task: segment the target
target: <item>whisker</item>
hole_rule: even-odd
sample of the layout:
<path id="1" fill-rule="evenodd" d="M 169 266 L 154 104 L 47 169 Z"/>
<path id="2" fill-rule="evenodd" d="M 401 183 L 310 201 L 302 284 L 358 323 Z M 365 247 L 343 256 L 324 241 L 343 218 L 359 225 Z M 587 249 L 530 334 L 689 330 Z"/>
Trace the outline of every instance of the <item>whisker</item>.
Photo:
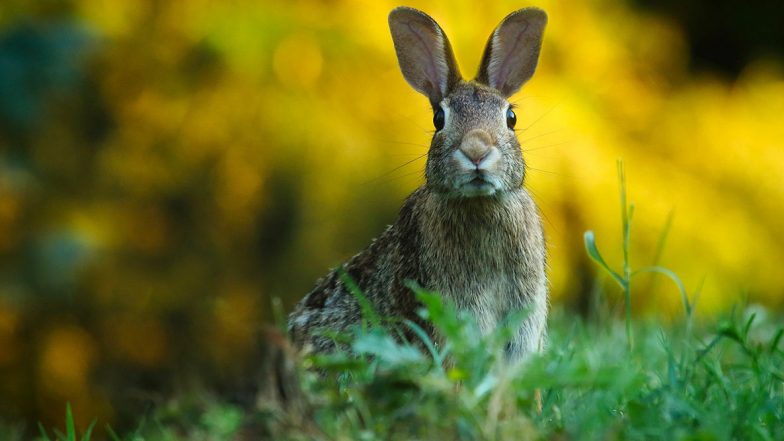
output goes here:
<path id="1" fill-rule="evenodd" d="M 368 184 L 375 183 L 380 180 L 390 175 L 404 167 L 415 162 L 416 161 L 423 158 L 427 155 L 427 151 L 426 153 L 420 155 L 404 163 L 385 173 L 378 177 L 364 183 L 364 184 Z"/>
<path id="2" fill-rule="evenodd" d="M 518 141 L 522 144 L 541 137 L 556 133 L 561 131 L 559 128 L 558 130 L 554 130 L 536 135 L 526 139 Z"/>
<path id="3" fill-rule="evenodd" d="M 388 183 L 408 177 L 410 177 L 416 175 L 421 175 L 421 177 L 424 177 L 424 170 L 418 170 L 411 172 L 389 178 L 379 182 L 375 182 L 375 184 Z"/>
<path id="4" fill-rule="evenodd" d="M 540 95 L 529 95 L 525 96 L 521 96 L 513 101 L 512 104 L 516 105 L 520 102 L 525 100 L 547 98 L 546 96 Z"/>
<path id="5" fill-rule="evenodd" d="M 556 176 L 563 176 L 562 174 L 555 172 L 541 169 L 535 168 L 527 165 L 525 166 L 526 170 L 530 170 L 545 173 L 550 174 Z"/>
<path id="6" fill-rule="evenodd" d="M 429 146 L 425 144 L 418 143 L 412 142 L 398 141 L 388 140 L 382 142 L 385 144 L 406 145 L 419 147 L 424 148 L 429 148 Z"/>
<path id="7" fill-rule="evenodd" d="M 389 153 L 385 156 L 392 157 L 405 157 L 409 158 L 414 156 L 421 157 L 421 153 Z"/>
<path id="8" fill-rule="evenodd" d="M 534 200 L 537 206 L 540 207 L 539 212 L 545 221 L 550 226 L 552 230 L 556 230 L 556 226 L 546 214 L 542 208 L 543 206 L 541 202 L 542 198 L 535 192 L 530 188 L 526 186 L 526 190 L 531 196 Z"/>
<path id="9" fill-rule="evenodd" d="M 529 129 L 535 124 L 541 120 L 557 107 L 557 104 L 551 107 L 540 116 L 537 118 L 530 124 L 522 129 L 520 130 L 525 131 Z"/>
<path id="10" fill-rule="evenodd" d="M 562 141 L 564 142 L 560 142 L 536 147 L 528 149 L 522 149 L 523 152 L 526 153 L 543 149 L 557 146 L 571 143 L 573 141 Z"/>
<path id="11" fill-rule="evenodd" d="M 428 130 L 425 126 L 421 125 L 421 121 L 417 118 L 412 117 L 414 116 L 404 114 L 403 112 L 394 112 L 393 118 L 397 120 L 404 120 L 408 123 L 416 127 L 427 134 Z"/>

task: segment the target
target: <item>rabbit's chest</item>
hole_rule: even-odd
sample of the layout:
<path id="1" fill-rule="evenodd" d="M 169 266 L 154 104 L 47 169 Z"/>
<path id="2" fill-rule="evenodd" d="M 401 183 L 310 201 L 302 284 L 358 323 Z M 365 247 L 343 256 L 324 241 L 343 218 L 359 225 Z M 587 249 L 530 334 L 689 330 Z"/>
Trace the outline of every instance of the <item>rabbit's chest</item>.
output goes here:
<path id="1" fill-rule="evenodd" d="M 508 313 L 529 307 L 534 315 L 546 315 L 547 289 L 545 270 L 545 249 L 541 225 L 535 205 L 524 189 L 517 192 L 499 200 L 490 201 L 458 202 L 433 196 L 426 198 L 421 205 L 420 228 L 420 241 L 417 245 L 419 262 L 424 285 L 454 302 L 459 309 L 470 312 L 477 320 L 483 331 L 491 331 Z"/>
<path id="2" fill-rule="evenodd" d="M 488 333 L 497 327 L 498 322 L 508 313 L 519 308 L 513 306 L 522 304 L 521 288 L 511 279 L 503 275 L 488 275 L 487 277 L 471 279 L 467 278 L 463 279 L 453 278 L 449 281 L 451 285 L 447 287 L 446 280 L 441 281 L 442 286 L 439 291 L 446 297 L 453 301 L 459 310 L 467 311 L 476 321 L 483 333 Z"/>
<path id="3" fill-rule="evenodd" d="M 474 316 L 483 332 L 489 332 L 510 312 L 524 308 L 531 303 L 538 303 L 536 298 L 542 291 L 538 288 L 544 284 L 543 260 L 538 258 L 536 250 L 526 248 L 526 241 L 511 242 L 509 235 L 502 230 L 490 229 L 479 231 L 475 229 L 471 235 L 460 231 L 446 232 L 437 243 L 425 243 L 427 249 L 423 260 L 428 276 L 428 287 L 453 301 L 459 309 L 467 311 Z"/>

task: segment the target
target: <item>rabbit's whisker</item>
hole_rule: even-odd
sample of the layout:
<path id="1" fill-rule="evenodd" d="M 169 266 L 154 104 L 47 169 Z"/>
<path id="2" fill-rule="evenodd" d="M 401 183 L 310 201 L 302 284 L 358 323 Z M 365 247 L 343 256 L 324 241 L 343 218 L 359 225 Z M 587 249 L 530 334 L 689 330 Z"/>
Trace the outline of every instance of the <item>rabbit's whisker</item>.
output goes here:
<path id="1" fill-rule="evenodd" d="M 410 172 L 395 176 L 389 178 L 382 181 L 376 182 L 378 184 L 384 183 L 388 183 L 399 180 L 416 175 L 423 173 L 423 171 L 419 170 L 415 170 L 417 171 Z M 424 175 L 421 176 L 424 177 Z"/>
<path id="2" fill-rule="evenodd" d="M 544 149 L 562 145 L 571 143 L 573 141 L 563 141 L 561 142 L 539 146 L 528 149 L 522 149 L 523 152 L 526 153 L 530 152 Z"/>
<path id="3" fill-rule="evenodd" d="M 540 169 L 532 167 L 528 165 L 525 166 L 526 170 L 530 170 L 543 173 L 550 174 L 556 176 L 562 176 L 561 174 L 557 172 Z"/>
<path id="4" fill-rule="evenodd" d="M 424 148 L 429 148 L 429 146 L 425 144 L 411 142 L 399 141 L 387 141 L 384 143 L 399 145 L 407 145 L 419 147 Z"/>
<path id="5" fill-rule="evenodd" d="M 412 159 L 408 161 L 383 174 L 382 175 L 367 182 L 365 184 L 375 183 L 384 178 L 392 174 L 406 166 L 411 164 L 427 156 L 427 151 L 426 153 L 419 155 Z"/>
<path id="6" fill-rule="evenodd" d="M 538 193 L 534 192 L 530 187 L 526 186 L 526 189 L 531 195 L 534 200 L 540 208 L 539 212 L 546 223 L 550 225 L 553 230 L 556 230 L 555 225 L 550 219 L 545 212 L 544 208 L 541 202 L 542 199 L 540 198 Z"/>
<path id="7" fill-rule="evenodd" d="M 557 104 L 551 107 L 527 126 L 520 130 L 525 131 L 529 130 L 532 126 L 541 120 L 554 110 L 557 106 Z"/>
<path id="8" fill-rule="evenodd" d="M 561 131 L 560 129 L 558 130 L 554 130 L 536 135 L 526 139 L 521 139 L 520 142 L 522 144 L 538 138 L 556 133 Z"/>

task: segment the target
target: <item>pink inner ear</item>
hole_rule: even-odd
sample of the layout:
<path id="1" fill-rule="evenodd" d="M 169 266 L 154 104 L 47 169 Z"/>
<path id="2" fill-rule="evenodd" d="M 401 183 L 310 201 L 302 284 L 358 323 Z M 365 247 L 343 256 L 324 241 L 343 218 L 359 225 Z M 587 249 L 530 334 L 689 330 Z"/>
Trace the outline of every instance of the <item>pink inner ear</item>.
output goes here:
<path id="1" fill-rule="evenodd" d="M 500 29 L 493 38 L 493 59 L 488 67 L 490 78 L 491 86 L 502 92 L 508 86 L 507 82 L 513 69 L 521 67 L 514 62 L 520 62 L 520 55 L 519 51 L 526 31 L 530 24 L 526 21 L 521 29 L 511 26 L 506 26 Z M 502 42 L 511 42 L 511 47 L 504 47 L 509 45 Z M 500 59 L 500 66 L 495 67 Z"/>
<path id="2" fill-rule="evenodd" d="M 437 91 L 441 91 L 441 80 L 438 73 L 439 69 L 437 64 L 436 57 L 443 61 L 443 55 L 439 56 L 440 53 L 443 52 L 443 48 L 436 48 L 433 50 L 427 42 L 426 38 L 420 33 L 418 27 L 412 26 L 411 22 L 406 22 L 405 24 L 412 34 L 418 41 L 418 45 L 424 53 L 424 56 L 420 56 L 418 61 L 425 75 L 423 87 L 429 85 L 430 89 L 429 93 L 431 94 Z M 438 45 L 437 40 L 440 36 L 436 30 L 433 40 Z M 441 64 L 445 66 L 445 63 L 438 63 Z"/>
<path id="3" fill-rule="evenodd" d="M 422 71 L 423 76 L 420 80 L 425 93 L 432 96 L 443 94 L 446 87 L 446 82 L 447 72 L 449 68 L 444 57 L 444 48 L 441 33 L 436 29 L 432 29 L 415 22 L 407 21 L 404 25 L 410 33 L 412 41 L 412 50 L 416 52 L 417 56 L 415 62 Z"/>

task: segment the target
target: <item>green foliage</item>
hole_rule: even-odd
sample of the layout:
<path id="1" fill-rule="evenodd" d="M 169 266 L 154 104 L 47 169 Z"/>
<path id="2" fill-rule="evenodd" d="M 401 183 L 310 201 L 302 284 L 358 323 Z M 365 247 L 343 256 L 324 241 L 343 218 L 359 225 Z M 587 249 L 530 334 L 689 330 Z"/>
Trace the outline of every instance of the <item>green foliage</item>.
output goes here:
<path id="1" fill-rule="evenodd" d="M 626 182 L 623 162 L 620 158 L 617 162 L 619 180 L 622 226 L 622 246 L 623 256 L 622 271 L 617 271 L 612 269 L 602 256 L 596 245 L 594 231 L 585 231 L 584 236 L 584 241 L 587 254 L 619 285 L 623 292 L 625 305 L 625 318 L 627 342 L 630 349 L 634 346 L 632 329 L 631 298 L 632 294 L 631 287 L 632 278 L 637 275 L 645 273 L 663 274 L 675 283 L 682 298 L 687 321 L 687 326 L 691 327 L 691 321 L 694 304 L 689 302 L 689 297 L 684 285 L 678 276 L 672 271 L 658 265 L 664 243 L 672 222 L 672 214 L 669 215 L 659 240 L 654 260 L 654 265 L 632 271 L 629 257 L 631 230 L 631 223 L 634 211 L 634 204 L 627 204 Z"/>
<path id="2" fill-rule="evenodd" d="M 329 397 L 317 413 L 317 423 L 330 437 L 352 439 L 547 439 L 559 436 L 578 439 L 779 439 L 784 433 L 784 394 L 781 368 L 784 357 L 779 345 L 783 330 L 770 319 L 757 323 L 755 313 L 731 314 L 717 325 L 692 333 L 679 328 L 663 329 L 650 323 L 631 323 L 638 340 L 632 352 L 625 349 L 625 334 L 617 322 L 588 324 L 558 313 L 552 322 L 549 348 L 522 364 L 507 364 L 500 356 L 507 330 L 503 328 L 489 336 L 482 336 L 471 318 L 457 313 L 452 305 L 442 303 L 440 297 L 420 291 L 418 295 L 426 306 L 423 314 L 429 317 L 445 340 L 437 356 L 447 360 L 445 370 L 431 358 L 417 357 L 409 344 L 396 341 L 393 333 L 379 329 L 359 330 L 355 336 L 354 353 L 335 355 L 353 360 L 354 364 L 316 364 L 328 377 L 344 378 L 338 384 L 323 380 L 313 394 Z M 544 407 L 541 416 L 535 412 L 534 391 L 539 387 L 543 393 Z M 371 347 L 375 350 L 356 350 Z"/>
<path id="3" fill-rule="evenodd" d="M 504 361 L 503 346 L 522 315 L 517 314 L 494 333 L 482 336 L 475 322 L 436 295 L 418 289 L 417 294 L 424 305 L 422 315 L 428 317 L 443 338 L 440 342 L 426 341 L 431 356 L 425 356 L 416 343 L 399 340 L 399 328 L 376 326 L 357 327 L 347 338 L 352 349 L 305 360 L 320 373 L 308 372 L 301 382 L 315 410 L 312 419 L 322 439 L 406 439 L 508 440 L 529 439 L 752 439 L 775 440 L 784 437 L 784 354 L 781 345 L 784 329 L 765 310 L 755 307 L 732 311 L 715 324 L 688 330 L 684 327 L 663 328 L 654 323 L 632 321 L 637 343 L 628 351 L 622 322 L 586 322 L 557 310 L 551 320 L 549 345 L 522 364 Z M 141 440 L 232 439 L 243 427 L 270 419 L 268 412 L 245 410 L 211 399 L 176 402 L 154 410 L 153 424 L 145 423 L 133 434 L 112 439 Z M 289 427 L 272 439 L 311 439 L 303 427 Z M 65 434 L 57 433 L 57 440 L 77 440 L 69 407 Z M 542 392 L 543 411 L 536 413 L 536 389 Z M 89 428 L 81 440 L 90 440 Z"/>
<path id="4" fill-rule="evenodd" d="M 75 441 L 79 440 L 84 441 L 90 441 L 96 420 L 93 420 L 86 429 L 81 437 L 77 437 L 75 425 L 70 403 L 66 403 L 66 416 L 65 420 L 66 426 L 66 432 L 64 433 L 55 428 L 54 432 L 55 436 L 55 441 Z M 40 439 L 43 441 L 52 441 L 43 425 L 39 424 L 38 426 L 40 434 Z"/>
<path id="5" fill-rule="evenodd" d="M 550 342 L 545 350 L 522 363 L 507 363 L 503 358 L 503 343 L 509 336 L 509 328 L 503 327 L 491 335 L 482 335 L 473 320 L 429 292 L 416 292 L 425 306 L 421 313 L 430 318 L 443 337 L 442 343 L 428 341 L 432 356 L 426 356 L 412 343 L 401 341 L 396 329 L 373 326 L 358 327 L 350 334 L 351 350 L 308 358 L 306 362 L 320 371 L 307 373 L 301 382 L 315 410 L 311 420 L 320 435 L 315 439 L 353 440 L 444 439 L 470 440 L 569 439 L 699 439 L 714 440 L 751 439 L 774 440 L 784 437 L 784 353 L 780 345 L 784 329 L 763 310 L 751 307 L 729 313 L 716 324 L 701 326 L 688 332 L 682 327 L 662 328 L 654 323 L 632 321 L 637 343 L 631 351 L 627 350 L 624 324 L 618 321 L 588 323 L 556 310 L 550 326 Z M 148 440 L 230 439 L 250 424 L 269 419 L 270 414 L 260 411 L 241 412 L 238 408 L 209 399 L 207 404 L 193 406 L 181 403 L 156 410 L 154 420 L 129 437 L 119 439 Z M 288 427 L 271 439 L 314 439 L 304 427 Z M 536 389 L 542 390 L 543 408 L 541 414 L 536 411 Z"/>

